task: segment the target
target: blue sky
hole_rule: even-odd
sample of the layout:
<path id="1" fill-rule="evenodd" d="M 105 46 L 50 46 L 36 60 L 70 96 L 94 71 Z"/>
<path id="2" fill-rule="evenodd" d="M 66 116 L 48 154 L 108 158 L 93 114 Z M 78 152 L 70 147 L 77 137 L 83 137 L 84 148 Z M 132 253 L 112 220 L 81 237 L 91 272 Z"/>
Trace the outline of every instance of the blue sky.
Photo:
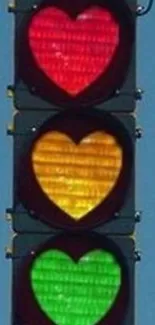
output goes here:
<path id="1" fill-rule="evenodd" d="M 155 5 L 152 10 L 148 15 L 138 18 L 137 43 L 137 86 L 141 87 L 146 91 L 142 102 L 137 103 L 137 124 L 141 126 L 144 130 L 144 136 L 141 140 L 137 141 L 136 166 L 136 203 L 137 209 L 143 210 L 143 218 L 141 224 L 137 226 L 137 248 L 142 251 L 142 259 L 141 263 L 137 264 L 136 273 L 137 277 L 136 288 L 136 325 L 142 325 L 151 324 L 155 317 L 155 273 L 154 269 L 155 265 L 155 255 L 154 251 L 155 243 L 154 229 L 155 199 L 155 190 L 154 186 L 155 176 L 155 101 L 155 44 L 154 40 L 155 22 Z M 11 122 L 13 109 L 12 106 L 12 101 L 6 98 L 6 85 L 13 83 L 13 15 L 7 13 L 7 0 L 1 0 L 0 5 L 0 40 L 1 44 L 0 63 L 0 96 L 1 100 L 0 127 L 0 155 L 1 159 L 0 180 L 0 275 L 1 273 L 0 306 L 1 324 L 6 325 L 11 325 L 10 317 L 11 303 L 11 262 L 5 259 L 4 247 L 11 244 L 11 233 L 10 228 L 5 219 L 5 208 L 11 207 L 12 183 L 12 138 L 6 136 L 6 131 L 7 125 Z"/>

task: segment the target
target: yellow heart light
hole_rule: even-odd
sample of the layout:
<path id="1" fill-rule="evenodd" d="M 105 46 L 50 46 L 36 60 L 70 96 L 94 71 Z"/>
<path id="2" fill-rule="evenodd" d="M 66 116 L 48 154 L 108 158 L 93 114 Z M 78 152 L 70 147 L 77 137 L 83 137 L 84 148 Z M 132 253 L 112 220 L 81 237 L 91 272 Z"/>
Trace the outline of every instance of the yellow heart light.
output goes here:
<path id="1" fill-rule="evenodd" d="M 77 144 L 65 134 L 57 131 L 48 131 L 37 140 L 33 148 L 32 155 L 32 162 L 33 168 L 37 181 L 41 188 L 48 198 L 72 218 L 77 221 L 81 219 L 89 212 L 103 201 L 110 193 L 116 184 L 121 171 L 123 155 L 122 149 L 116 138 L 112 135 L 102 131 L 97 131 L 90 134 L 84 138 Z"/>

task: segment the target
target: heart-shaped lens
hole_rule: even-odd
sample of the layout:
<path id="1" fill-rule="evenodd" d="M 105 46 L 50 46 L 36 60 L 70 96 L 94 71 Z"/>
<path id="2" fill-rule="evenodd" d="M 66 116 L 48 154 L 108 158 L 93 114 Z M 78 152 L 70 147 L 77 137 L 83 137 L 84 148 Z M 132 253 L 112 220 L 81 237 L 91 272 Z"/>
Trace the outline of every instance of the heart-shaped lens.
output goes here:
<path id="1" fill-rule="evenodd" d="M 77 221 L 83 218 L 89 212 L 106 199 L 116 184 L 122 167 L 122 149 L 116 138 L 108 133 L 99 131 L 90 134 L 85 137 L 78 143 L 73 142 L 73 140 L 65 134 L 56 131 L 52 131 L 44 134 L 35 142 L 32 153 L 32 163 L 35 176 L 39 185 L 48 198 L 72 218 Z"/>
<path id="2" fill-rule="evenodd" d="M 67 92 L 70 96 L 75 96 L 85 89 L 95 81 L 104 73 L 105 73 L 111 62 L 117 49 L 119 42 L 119 25 L 112 13 L 105 8 L 94 6 L 82 12 L 75 17 L 71 17 L 65 12 L 55 7 L 47 7 L 38 11 L 33 17 L 29 25 L 28 34 L 29 45 L 35 60 L 38 66 L 48 79 Z"/>
<path id="3" fill-rule="evenodd" d="M 44 252 L 35 259 L 32 265 L 31 274 L 31 283 L 35 298 L 41 309 L 49 319 L 58 325 L 95 325 L 102 317 L 103 319 L 114 303 L 120 288 L 121 282 L 121 268 L 117 261 L 112 253 L 100 249 L 94 250 L 84 255 L 76 262 L 68 255 L 61 251 L 52 249 Z"/>

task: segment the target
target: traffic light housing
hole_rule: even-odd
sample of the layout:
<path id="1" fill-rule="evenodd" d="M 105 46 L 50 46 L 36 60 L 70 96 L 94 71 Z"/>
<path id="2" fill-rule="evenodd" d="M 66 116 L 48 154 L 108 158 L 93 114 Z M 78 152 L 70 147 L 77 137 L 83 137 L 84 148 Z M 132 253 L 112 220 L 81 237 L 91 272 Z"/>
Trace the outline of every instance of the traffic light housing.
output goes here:
<path id="1" fill-rule="evenodd" d="M 61 113 L 53 112 L 53 117 L 47 118 L 47 114 L 42 113 L 43 120 L 41 124 L 41 114 L 37 112 L 28 113 L 23 112 L 15 115 L 14 150 L 14 204 L 13 211 L 16 212 L 14 218 L 14 230 L 17 232 L 35 232 L 41 228 L 43 232 L 50 231 L 50 227 L 70 229 L 81 229 L 101 226 L 104 225 L 103 232 L 108 233 L 119 233 L 130 234 L 134 229 L 134 213 L 135 209 L 134 190 L 134 157 L 135 135 L 135 122 L 133 117 L 120 114 L 119 117 L 114 114 L 109 116 L 107 113 L 95 112 L 79 114 Z M 34 222 L 37 217 L 38 225 Z M 27 217 L 23 217 L 26 213 Z"/>
<path id="2" fill-rule="evenodd" d="M 70 233 L 60 234 L 55 237 L 48 234 L 44 235 L 32 235 L 28 234 L 17 236 L 14 241 L 14 263 L 13 267 L 14 277 L 13 290 L 16 294 L 13 301 L 13 319 L 14 323 L 22 324 L 26 322 L 31 325 L 37 325 L 39 321 L 42 325 L 61 324 L 110 324 L 119 324 L 128 325 L 134 322 L 134 248 L 133 239 L 120 236 L 104 237 L 95 232 L 77 233 Z"/>
<path id="3" fill-rule="evenodd" d="M 109 1 L 105 0 L 81 0 L 75 1 L 73 7 L 69 0 L 48 1 L 32 0 L 25 2 L 16 0 L 15 17 L 15 85 L 14 90 L 15 94 L 14 99 L 15 106 L 20 110 L 26 109 L 49 110 L 56 107 L 60 109 L 69 108 L 75 109 L 85 108 L 91 106 L 108 111 L 122 111 L 131 112 L 134 108 L 135 78 L 135 1 L 126 1 L 122 0 L 118 1 L 114 0 Z"/>
<path id="4" fill-rule="evenodd" d="M 135 44 L 136 6 L 135 0 L 109 0 L 76 0 L 73 6 L 69 0 L 32 0 L 26 1 L 16 0 L 14 11 L 15 15 L 15 82 L 12 88 L 14 95 L 14 105 L 16 109 L 12 133 L 14 141 L 13 207 L 7 211 L 13 215 L 13 229 L 16 234 L 13 240 L 13 284 L 12 289 L 13 303 L 12 324 L 44 325 L 77 325 L 129 325 L 134 324 L 134 278 L 135 246 L 133 234 L 135 226 L 135 141 L 136 137 L 135 116 Z"/>

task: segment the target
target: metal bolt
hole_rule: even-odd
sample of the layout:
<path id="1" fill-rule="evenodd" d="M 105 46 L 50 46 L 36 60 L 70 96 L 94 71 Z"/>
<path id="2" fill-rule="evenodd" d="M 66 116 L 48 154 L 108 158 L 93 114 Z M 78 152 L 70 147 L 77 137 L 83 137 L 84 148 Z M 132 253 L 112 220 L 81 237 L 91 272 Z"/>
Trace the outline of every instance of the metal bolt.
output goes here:
<path id="1" fill-rule="evenodd" d="M 31 132 L 36 132 L 36 128 L 34 127 L 33 126 L 31 130 L 33 131 Z M 32 210 L 32 212 L 33 212 L 33 211 Z"/>
<path id="2" fill-rule="evenodd" d="M 36 5 L 35 3 L 32 7 L 33 10 L 36 10 L 38 7 L 37 3 Z"/>
<path id="3" fill-rule="evenodd" d="M 12 220 L 12 215 L 10 213 L 6 213 L 5 217 L 7 222 L 11 222 Z"/>
<path id="4" fill-rule="evenodd" d="M 9 3 L 8 6 L 8 11 L 9 13 L 13 13 L 15 10 L 16 6 L 15 5 L 15 1 L 13 1 Z"/>
<path id="5" fill-rule="evenodd" d="M 142 211 L 138 210 L 140 211 L 136 211 L 135 214 L 135 222 L 139 223 L 141 221 L 142 217 Z"/>
<path id="6" fill-rule="evenodd" d="M 145 8 L 143 5 L 137 5 L 136 13 L 139 14 L 143 13 L 142 12 Z"/>
<path id="7" fill-rule="evenodd" d="M 137 262 L 141 261 L 141 255 L 140 251 L 136 250 L 134 253 L 135 262 Z"/>
<path id="8" fill-rule="evenodd" d="M 12 85 L 8 85 L 7 88 L 7 97 L 9 98 L 13 98 L 14 94 L 14 86 Z"/>
<path id="9" fill-rule="evenodd" d="M 12 249 L 8 247 L 6 247 L 5 250 L 5 256 L 7 259 L 11 259 L 12 257 Z"/>
<path id="10" fill-rule="evenodd" d="M 143 136 L 143 131 L 141 127 L 137 127 L 135 133 L 136 138 L 139 139 Z"/>
<path id="11" fill-rule="evenodd" d="M 116 89 L 115 94 L 117 96 L 121 95 L 120 94 L 120 90 L 118 89 Z"/>
<path id="12" fill-rule="evenodd" d="M 135 99 L 138 100 L 142 100 L 143 94 L 144 94 L 144 90 L 140 89 L 142 88 L 137 88 L 135 92 Z"/>

